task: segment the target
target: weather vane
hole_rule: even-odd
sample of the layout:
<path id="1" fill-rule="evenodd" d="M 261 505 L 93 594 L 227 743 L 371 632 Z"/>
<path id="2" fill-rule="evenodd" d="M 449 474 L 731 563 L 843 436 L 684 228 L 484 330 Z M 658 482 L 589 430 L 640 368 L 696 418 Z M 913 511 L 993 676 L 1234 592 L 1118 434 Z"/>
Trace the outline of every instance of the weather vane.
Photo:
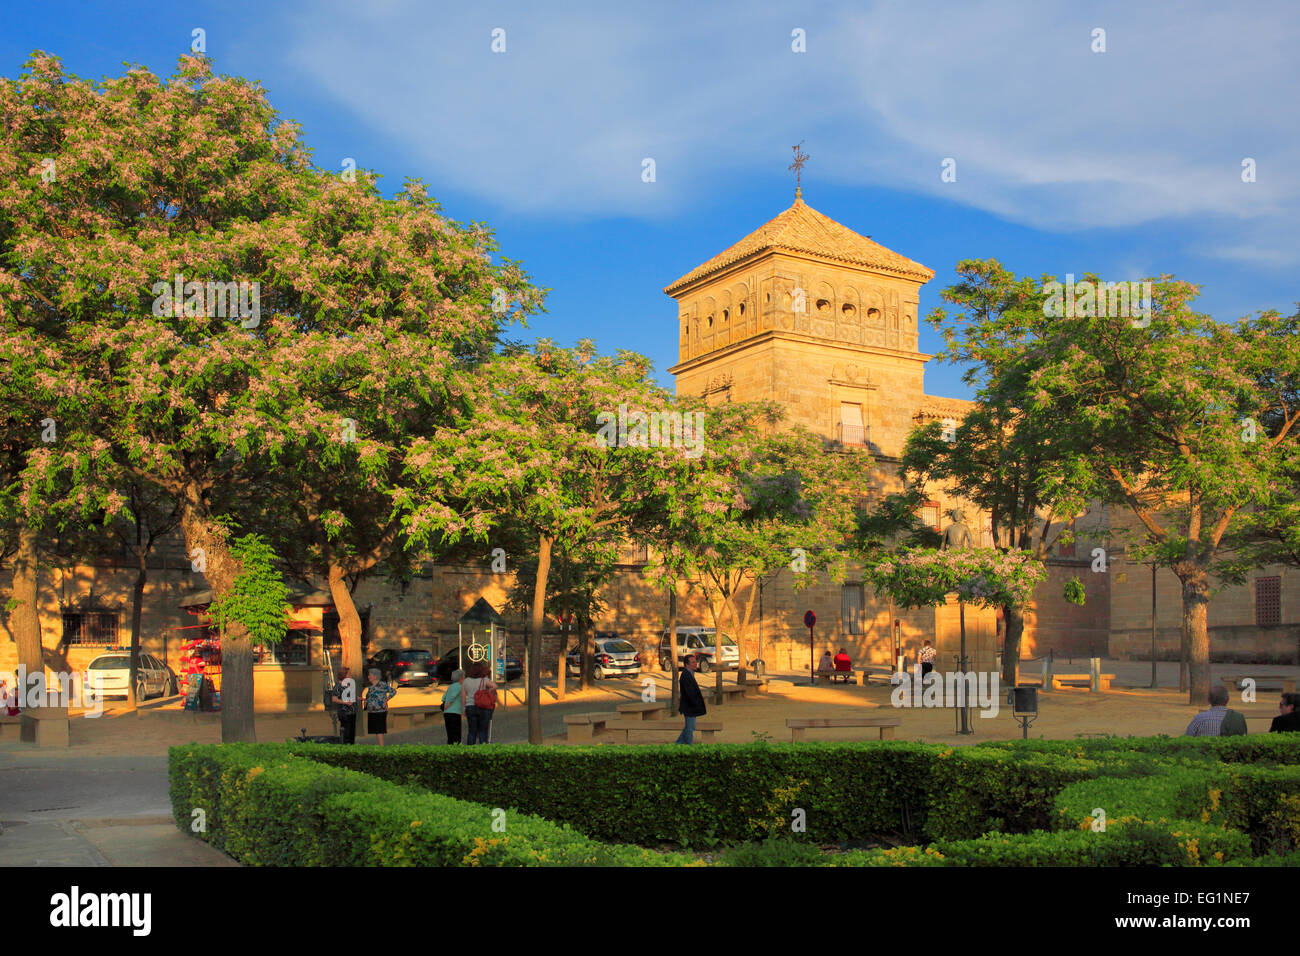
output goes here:
<path id="1" fill-rule="evenodd" d="M 803 141 L 792 147 L 794 154 L 794 162 L 787 168 L 796 172 L 796 199 L 801 198 L 801 178 L 802 168 L 804 164 L 811 156 L 802 152 L 801 148 Z"/>

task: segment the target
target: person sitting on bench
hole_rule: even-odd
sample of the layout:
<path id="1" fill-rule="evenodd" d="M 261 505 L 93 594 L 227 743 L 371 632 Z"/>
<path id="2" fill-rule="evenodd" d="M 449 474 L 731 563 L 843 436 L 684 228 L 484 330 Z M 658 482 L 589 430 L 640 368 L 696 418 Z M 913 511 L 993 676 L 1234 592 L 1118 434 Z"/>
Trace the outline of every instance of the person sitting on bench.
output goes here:
<path id="1" fill-rule="evenodd" d="M 833 675 L 835 668 L 830 650 L 826 650 L 819 662 L 817 672 L 819 676 L 826 675 Z"/>
<path id="2" fill-rule="evenodd" d="M 851 658 L 843 647 L 834 658 L 834 667 L 836 672 L 843 680 L 847 682 L 852 668 Z"/>

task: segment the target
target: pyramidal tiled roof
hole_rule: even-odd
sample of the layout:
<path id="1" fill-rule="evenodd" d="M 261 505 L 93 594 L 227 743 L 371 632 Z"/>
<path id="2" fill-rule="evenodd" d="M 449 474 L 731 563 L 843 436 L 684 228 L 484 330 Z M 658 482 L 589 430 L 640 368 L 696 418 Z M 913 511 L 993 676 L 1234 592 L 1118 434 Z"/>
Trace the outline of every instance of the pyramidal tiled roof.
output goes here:
<path id="1" fill-rule="evenodd" d="M 695 281 L 748 258 L 770 250 L 809 254 L 828 259 L 927 280 L 933 278 L 933 270 L 894 252 L 838 223 L 796 198 L 792 206 L 735 244 L 669 285 L 663 290 L 669 295 Z"/>

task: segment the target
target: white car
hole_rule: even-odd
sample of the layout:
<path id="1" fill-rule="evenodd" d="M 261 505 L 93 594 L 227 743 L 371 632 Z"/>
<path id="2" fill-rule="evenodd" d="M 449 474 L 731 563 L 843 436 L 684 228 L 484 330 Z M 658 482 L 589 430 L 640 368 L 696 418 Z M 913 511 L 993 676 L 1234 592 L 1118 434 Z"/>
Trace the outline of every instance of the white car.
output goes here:
<path id="1" fill-rule="evenodd" d="M 678 626 L 677 631 L 678 666 L 688 654 L 696 655 L 700 672 L 707 674 L 714 665 L 726 669 L 738 669 L 740 661 L 739 648 L 734 640 L 724 632 L 721 636 L 721 657 L 719 663 L 716 653 L 717 647 L 716 629 L 712 627 Z M 660 640 L 660 662 L 663 669 L 668 671 L 670 663 L 669 637 L 667 629 L 663 629 Z"/>
<path id="2" fill-rule="evenodd" d="M 129 652 L 109 652 L 95 657 L 86 668 L 83 677 L 83 684 L 87 692 L 100 694 L 105 697 L 128 697 L 130 662 Z M 138 700 L 176 692 L 170 671 L 163 662 L 149 654 L 140 653 L 137 675 L 136 696 Z"/>

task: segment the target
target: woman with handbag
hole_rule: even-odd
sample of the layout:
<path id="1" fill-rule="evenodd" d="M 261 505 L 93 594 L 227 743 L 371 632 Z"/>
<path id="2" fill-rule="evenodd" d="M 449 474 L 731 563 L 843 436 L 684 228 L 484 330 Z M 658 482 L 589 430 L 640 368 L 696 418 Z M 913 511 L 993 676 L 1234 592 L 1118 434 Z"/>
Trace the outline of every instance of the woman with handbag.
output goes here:
<path id="1" fill-rule="evenodd" d="M 464 712 L 463 682 L 465 675 L 463 670 L 457 669 L 451 674 L 451 682 L 444 694 L 440 705 L 443 713 L 447 736 L 447 744 L 460 744 L 462 739 L 462 719 Z"/>
<path id="2" fill-rule="evenodd" d="M 489 739 L 491 718 L 497 702 L 497 688 L 494 682 L 490 679 L 488 667 L 485 663 L 479 662 L 470 665 L 470 676 L 462 682 L 462 697 L 465 703 L 465 713 L 468 726 L 468 738 L 466 743 L 470 745 L 477 743 L 486 744 Z"/>

